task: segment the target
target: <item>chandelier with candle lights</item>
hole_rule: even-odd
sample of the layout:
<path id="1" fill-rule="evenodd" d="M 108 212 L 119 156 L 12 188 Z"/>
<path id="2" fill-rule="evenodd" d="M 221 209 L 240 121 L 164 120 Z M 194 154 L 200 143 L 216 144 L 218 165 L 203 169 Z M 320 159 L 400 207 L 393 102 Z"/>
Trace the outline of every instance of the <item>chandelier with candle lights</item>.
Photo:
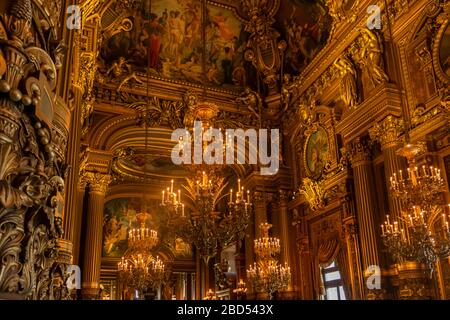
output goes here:
<path id="1" fill-rule="evenodd" d="M 444 258 L 450 256 L 450 235 L 448 221 L 450 210 L 450 205 L 445 206 L 442 201 L 442 192 L 445 192 L 445 185 L 439 169 L 426 165 L 416 166 L 415 157 L 423 151 L 423 146 L 408 144 L 399 150 L 398 154 L 408 159 L 408 167 L 405 173 L 401 171 L 390 177 L 391 196 L 399 200 L 401 207 L 401 216 L 392 221 L 389 215 L 382 227 L 382 240 L 396 262 L 413 261 L 426 265 L 428 272 L 432 273 L 439 258 Z"/>
<path id="2" fill-rule="evenodd" d="M 213 171 L 207 172 L 203 171 L 197 173 L 196 177 L 187 179 L 187 197 L 191 199 L 194 204 L 195 211 L 192 211 L 189 220 L 189 227 L 187 232 L 188 237 L 195 245 L 206 262 L 212 257 L 216 257 L 219 247 L 226 247 L 242 239 L 245 235 L 245 229 L 247 228 L 251 214 L 251 205 L 249 192 L 245 193 L 243 188 L 240 184 L 240 178 L 238 181 L 238 190 L 234 192 L 232 190 L 227 194 L 222 191 L 227 187 L 223 177 L 219 177 Z M 218 202 L 223 198 L 228 201 L 226 208 L 221 213 L 217 208 Z"/>
<path id="3" fill-rule="evenodd" d="M 160 286 L 164 280 L 165 272 L 164 262 L 158 257 L 155 258 L 150 252 L 158 244 L 158 235 L 156 230 L 149 229 L 146 225 L 146 221 L 149 215 L 146 211 L 144 206 L 143 212 L 137 214 L 136 218 L 139 226 L 130 228 L 128 232 L 128 248 L 124 255 L 118 263 L 118 277 L 120 282 L 138 291 L 140 297 L 142 297 L 143 292 L 149 289 L 154 289 Z"/>
<path id="4" fill-rule="evenodd" d="M 233 294 L 234 292 L 238 298 L 239 299 L 240 299 L 246 295 L 247 291 L 247 286 L 245 282 L 241 279 L 240 278 L 238 285 L 237 283 L 236 289 L 233 290 Z"/>
<path id="5" fill-rule="evenodd" d="M 251 283 L 255 291 L 264 292 L 268 294 L 270 299 L 274 299 L 274 296 L 277 291 L 287 288 L 290 282 L 291 276 L 290 268 L 287 263 L 283 266 L 279 263 L 278 258 L 280 251 L 280 243 L 279 239 L 269 237 L 269 230 L 272 225 L 267 223 L 261 223 L 260 228 L 262 233 L 262 237 L 255 240 L 254 247 L 257 260 L 247 271 L 247 277 Z"/>

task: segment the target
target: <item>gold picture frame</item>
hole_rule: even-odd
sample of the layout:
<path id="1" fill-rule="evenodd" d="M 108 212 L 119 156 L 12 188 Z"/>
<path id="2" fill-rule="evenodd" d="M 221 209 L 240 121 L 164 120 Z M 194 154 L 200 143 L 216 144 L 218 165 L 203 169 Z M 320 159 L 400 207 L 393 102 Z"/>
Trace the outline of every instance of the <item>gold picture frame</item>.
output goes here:
<path id="1" fill-rule="evenodd" d="M 308 135 L 304 145 L 303 156 L 303 161 L 306 172 L 308 177 L 314 179 L 318 179 L 322 174 L 327 164 L 330 159 L 330 148 L 329 133 L 325 128 L 321 126 L 317 126 L 315 130 Z"/>
<path id="2" fill-rule="evenodd" d="M 450 19 L 445 19 L 438 31 L 436 37 L 433 48 L 433 66 L 438 77 L 442 81 L 446 84 L 450 84 Z M 446 47 L 442 47 L 445 43 Z M 442 52 L 445 50 L 447 52 Z"/>

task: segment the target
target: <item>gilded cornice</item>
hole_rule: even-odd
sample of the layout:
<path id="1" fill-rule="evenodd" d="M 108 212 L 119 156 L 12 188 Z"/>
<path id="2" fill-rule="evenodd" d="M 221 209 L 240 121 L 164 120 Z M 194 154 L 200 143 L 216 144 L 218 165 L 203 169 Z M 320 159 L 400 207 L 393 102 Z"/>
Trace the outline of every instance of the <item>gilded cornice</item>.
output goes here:
<path id="1" fill-rule="evenodd" d="M 401 102 L 401 92 L 397 89 L 396 85 L 386 83 L 377 87 L 377 91 L 375 92 L 356 108 L 350 112 L 345 113 L 340 121 L 336 125 L 336 132 L 342 135 L 347 141 L 352 140 L 368 129 L 379 119 L 383 119 L 385 116 L 390 115 L 396 117 L 400 117 L 402 113 Z"/>
<path id="2" fill-rule="evenodd" d="M 381 121 L 375 123 L 373 127 L 369 129 L 369 133 L 372 140 L 378 141 L 381 145 L 382 149 L 398 146 L 399 142 L 399 138 L 404 130 L 403 119 L 389 115 Z"/>

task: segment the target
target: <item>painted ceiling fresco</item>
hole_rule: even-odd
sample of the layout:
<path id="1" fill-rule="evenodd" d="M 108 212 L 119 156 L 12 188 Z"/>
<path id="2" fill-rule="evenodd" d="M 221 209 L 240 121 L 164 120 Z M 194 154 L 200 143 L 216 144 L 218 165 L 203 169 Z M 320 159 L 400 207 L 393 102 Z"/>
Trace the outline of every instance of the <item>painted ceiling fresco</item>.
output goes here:
<path id="1" fill-rule="evenodd" d="M 329 15 L 325 0 L 281 0 L 277 18 L 276 29 L 282 32 L 282 37 L 287 41 L 288 45 L 286 53 L 286 60 L 285 72 L 293 74 L 299 74 L 312 60 L 317 54 L 326 44 L 330 34 L 332 19 Z"/>
<path id="2" fill-rule="evenodd" d="M 243 53 L 246 41 L 242 23 L 234 14 L 232 9 L 219 4 L 208 3 L 206 21 L 206 59 L 205 72 L 203 72 L 202 65 L 203 44 L 202 37 L 201 0 L 151 0 L 151 9 L 147 1 L 137 1 L 134 7 L 128 13 L 129 27 L 111 36 L 104 41 L 100 56 L 104 63 L 106 68 L 118 61 L 131 65 L 139 71 L 145 72 L 149 65 L 151 74 L 159 77 L 196 83 L 202 83 L 206 73 L 206 84 L 211 85 L 225 87 L 243 86 Z"/>

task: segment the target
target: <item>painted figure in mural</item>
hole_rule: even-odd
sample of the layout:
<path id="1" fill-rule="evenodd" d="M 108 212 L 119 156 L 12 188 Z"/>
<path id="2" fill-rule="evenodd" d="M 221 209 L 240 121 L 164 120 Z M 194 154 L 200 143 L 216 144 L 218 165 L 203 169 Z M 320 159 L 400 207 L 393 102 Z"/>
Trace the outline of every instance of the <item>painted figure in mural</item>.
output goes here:
<path id="1" fill-rule="evenodd" d="M 226 41 L 230 41 L 232 40 L 234 35 L 232 29 L 228 26 L 227 22 L 227 18 L 221 13 L 217 13 L 213 18 L 213 20 L 217 25 L 219 29 L 221 38 Z"/>
<path id="2" fill-rule="evenodd" d="M 308 168 L 313 175 L 313 176 L 317 176 L 321 174 L 324 167 L 328 159 L 328 144 L 327 135 L 324 129 L 320 129 L 311 135 L 308 141 L 306 153 L 307 160 L 307 164 Z"/>
<path id="3" fill-rule="evenodd" d="M 157 19 L 157 15 L 152 14 L 150 20 L 149 29 L 150 33 L 149 40 L 149 67 L 153 69 L 157 69 L 161 47 L 161 39 L 162 33 L 164 28 L 162 27 Z"/>
<path id="4" fill-rule="evenodd" d="M 161 44 L 160 53 L 163 54 L 167 53 L 167 50 L 169 42 L 169 38 L 168 19 L 168 12 L 166 8 L 158 20 L 158 22 L 161 28 Z"/>
<path id="5" fill-rule="evenodd" d="M 359 53 L 360 63 L 367 68 L 368 75 L 374 87 L 375 87 L 381 83 L 386 82 L 390 80 L 384 70 L 384 66 L 382 57 L 383 49 L 382 43 L 377 34 L 376 33 L 365 28 L 360 29 L 362 38 L 360 42 L 361 48 Z"/>
<path id="6" fill-rule="evenodd" d="M 232 79 L 235 85 L 242 86 L 246 86 L 247 82 L 247 77 L 246 72 L 243 61 L 242 60 L 238 66 L 234 68 L 232 75 Z"/>
<path id="7" fill-rule="evenodd" d="M 233 84 L 233 80 L 232 73 L 233 69 L 232 68 L 232 53 L 230 47 L 225 47 L 224 50 L 223 54 L 221 57 L 221 64 L 224 76 L 224 83 L 227 84 Z"/>
<path id="8" fill-rule="evenodd" d="M 108 219 L 105 225 L 105 227 L 104 234 L 105 232 L 104 241 L 104 247 L 106 254 L 110 254 L 114 248 L 114 245 L 120 240 L 121 236 L 121 232 L 122 226 L 120 222 L 116 219 L 115 215 L 112 215 L 109 220 Z"/>
<path id="9" fill-rule="evenodd" d="M 112 74 L 113 70 L 123 78 L 132 71 L 126 69 L 125 61 L 132 66 L 133 71 L 145 72 L 146 66 L 150 66 L 150 72 L 156 75 L 177 80 L 200 83 L 204 81 L 205 76 L 201 69 L 202 65 L 201 53 L 202 49 L 201 35 L 202 31 L 201 2 L 197 0 L 152 0 L 152 7 L 145 1 L 129 9 L 126 17 L 132 22 L 131 31 L 121 30 L 106 38 L 102 45 L 101 57 L 107 67 L 101 70 L 108 71 Z M 206 70 L 209 84 L 218 86 L 244 84 L 241 65 L 246 43 L 242 23 L 232 11 L 209 3 L 206 12 Z M 116 65 L 111 66 L 107 61 L 116 61 Z M 118 61 L 123 56 L 123 63 Z M 104 76 L 105 81 L 111 80 Z M 130 80 L 129 78 L 122 86 Z"/>
<path id="10" fill-rule="evenodd" d="M 188 24 L 186 28 L 185 41 L 187 47 L 192 48 L 195 40 L 198 35 L 200 31 L 201 23 L 201 19 L 199 14 L 200 10 L 198 4 L 195 4 L 195 6 L 192 10 L 188 10 L 188 12 L 187 13 L 191 15 L 191 19 L 189 24 Z"/>
<path id="11" fill-rule="evenodd" d="M 347 57 L 343 56 L 335 61 L 334 64 L 338 71 L 340 76 L 340 95 L 342 100 L 346 106 L 351 107 L 355 107 L 358 103 L 358 94 L 356 80 L 356 71 L 351 61 Z"/>

